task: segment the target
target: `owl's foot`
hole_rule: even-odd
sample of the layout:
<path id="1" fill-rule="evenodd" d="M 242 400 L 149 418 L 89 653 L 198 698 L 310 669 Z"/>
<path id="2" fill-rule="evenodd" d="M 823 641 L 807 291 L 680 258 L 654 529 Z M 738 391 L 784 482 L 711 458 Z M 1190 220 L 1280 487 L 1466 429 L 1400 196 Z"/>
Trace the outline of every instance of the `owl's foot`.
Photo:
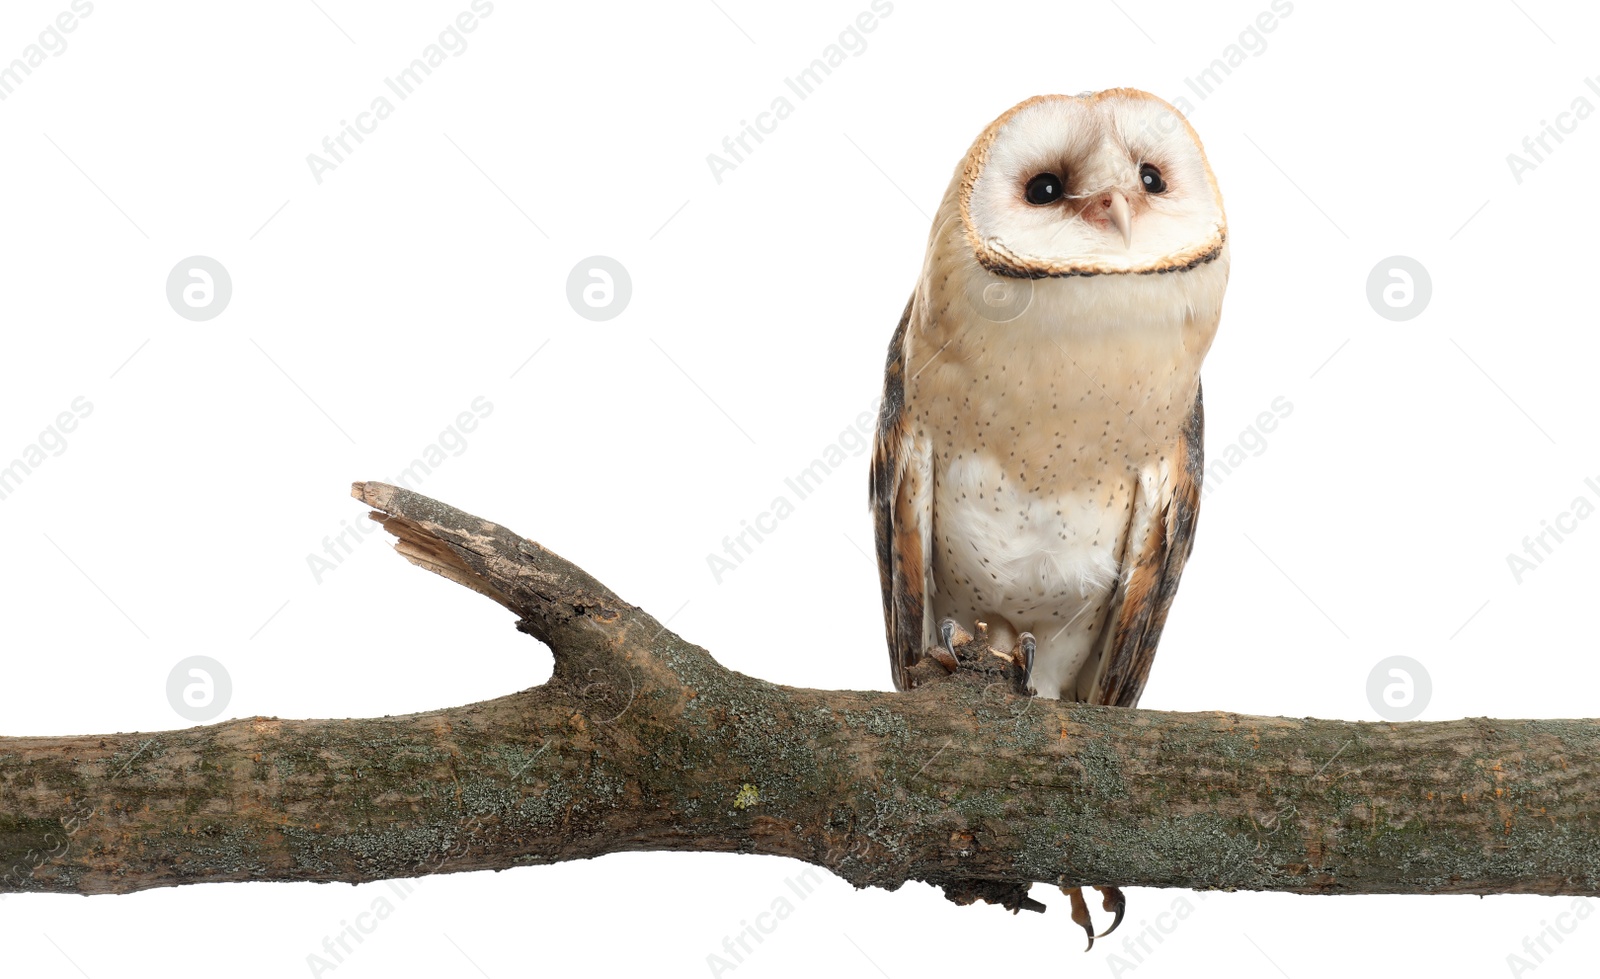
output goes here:
<path id="1" fill-rule="evenodd" d="M 1033 667 L 1036 650 L 1036 639 L 1030 632 L 1023 631 L 1019 636 L 1011 657 L 1014 665 L 1021 673 L 1019 685 L 1024 693 L 1033 694 L 1031 683 L 1031 672 Z"/>
<path id="2" fill-rule="evenodd" d="M 1124 917 L 1126 906 L 1126 900 L 1120 889 L 1114 886 L 1098 886 L 1094 888 L 1102 894 L 1102 904 L 1103 910 L 1113 913 L 1114 917 L 1111 925 L 1097 937 L 1106 937 L 1117 929 Z"/>
<path id="3" fill-rule="evenodd" d="M 914 687 L 955 674 L 961 668 L 957 649 L 973 642 L 973 637 L 955 621 L 947 618 L 939 624 L 940 643 L 926 648 L 921 659 L 906 671 L 909 687 Z"/>
<path id="4" fill-rule="evenodd" d="M 1081 889 L 1076 887 L 1070 888 L 1063 887 L 1062 891 L 1069 896 L 1071 905 L 1071 917 L 1074 922 L 1085 930 L 1087 937 L 1086 952 L 1092 949 L 1096 937 L 1094 931 L 1090 914 Z"/>
<path id="5" fill-rule="evenodd" d="M 938 642 L 926 649 L 921 660 L 906 670 L 909 686 L 916 687 L 930 681 L 950 676 L 962 670 L 993 673 L 1009 670 L 1026 671 L 1023 662 L 1031 663 L 1031 651 L 1021 660 L 1020 643 L 1017 652 L 1002 651 L 991 646 L 986 623 L 979 621 L 974 624 L 976 635 L 969 632 L 953 618 L 944 618 L 938 625 Z"/>
<path id="6" fill-rule="evenodd" d="M 957 646 L 965 646 L 973 641 L 974 637 L 952 618 L 945 618 L 939 624 L 939 633 L 942 646 L 930 648 L 929 654 L 934 656 L 950 672 L 955 672 L 959 667 L 959 658 L 956 650 Z M 983 631 L 981 622 L 978 628 Z"/>
<path id="7" fill-rule="evenodd" d="M 1097 936 L 1094 931 L 1091 916 L 1081 888 L 1073 887 L 1061 887 L 1062 891 L 1070 897 L 1072 920 L 1084 929 L 1088 940 L 1086 951 L 1091 949 L 1097 937 L 1103 938 L 1115 931 L 1123 919 L 1126 905 L 1125 899 L 1120 889 L 1113 886 L 1095 886 L 1096 890 L 1101 892 L 1103 910 L 1114 913 L 1114 919 L 1111 926 Z"/>

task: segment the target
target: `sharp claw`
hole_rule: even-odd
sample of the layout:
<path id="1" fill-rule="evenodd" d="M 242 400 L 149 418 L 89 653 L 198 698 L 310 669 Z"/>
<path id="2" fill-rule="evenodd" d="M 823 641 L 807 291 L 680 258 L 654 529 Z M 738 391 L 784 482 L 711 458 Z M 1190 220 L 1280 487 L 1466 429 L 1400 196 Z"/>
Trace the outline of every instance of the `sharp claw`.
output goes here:
<path id="1" fill-rule="evenodd" d="M 955 656 L 949 652 L 942 646 L 933 646 L 927 650 L 926 655 L 936 661 L 948 673 L 955 673 L 959 668 L 959 663 Z"/>
<path id="2" fill-rule="evenodd" d="M 956 651 L 957 647 L 963 647 L 973 642 L 973 636 L 952 618 L 945 618 L 938 625 L 940 641 L 943 648 L 935 657 L 950 672 L 955 672 L 959 667 L 959 657 Z"/>
<path id="3" fill-rule="evenodd" d="M 1092 949 L 1096 936 L 1094 932 L 1087 904 L 1080 888 L 1073 888 L 1061 887 L 1062 891 L 1069 896 L 1071 904 L 1071 915 L 1074 922 L 1083 928 L 1087 936 L 1088 943 L 1085 949 L 1086 953 Z"/>
<path id="4" fill-rule="evenodd" d="M 954 656 L 956 647 L 967 645 L 973 641 L 973 636 L 969 633 L 953 618 L 946 618 L 940 622 L 939 629 L 941 640 L 947 650 Z"/>
<path id="5" fill-rule="evenodd" d="M 1030 632 L 1022 632 L 1018 638 L 1018 648 L 1020 661 L 1018 665 L 1023 670 L 1023 681 L 1025 688 L 1031 679 L 1031 673 L 1035 658 L 1036 650 L 1036 639 Z"/>
<path id="6" fill-rule="evenodd" d="M 1116 930 L 1123 919 L 1126 906 L 1125 898 L 1120 889 L 1114 886 L 1096 886 L 1096 890 L 1101 891 L 1103 898 L 1102 905 L 1103 909 L 1114 914 L 1114 919 L 1110 926 L 1097 937 L 1106 937 Z"/>

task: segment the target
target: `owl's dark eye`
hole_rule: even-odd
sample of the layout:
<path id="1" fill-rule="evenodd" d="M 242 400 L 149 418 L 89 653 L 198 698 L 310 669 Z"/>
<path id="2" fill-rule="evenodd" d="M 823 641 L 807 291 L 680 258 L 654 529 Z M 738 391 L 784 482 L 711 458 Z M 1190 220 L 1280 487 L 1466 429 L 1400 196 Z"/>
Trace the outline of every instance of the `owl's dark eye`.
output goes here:
<path id="1" fill-rule="evenodd" d="M 1032 205 L 1044 205 L 1052 203 L 1060 199 L 1063 195 L 1063 180 L 1054 173 L 1041 173 L 1031 178 L 1026 186 L 1025 193 L 1026 200 Z"/>
<path id="2" fill-rule="evenodd" d="M 1146 163 L 1140 166 L 1140 180 L 1145 190 L 1150 193 L 1157 194 L 1162 193 L 1168 188 L 1159 169 L 1152 164 Z"/>

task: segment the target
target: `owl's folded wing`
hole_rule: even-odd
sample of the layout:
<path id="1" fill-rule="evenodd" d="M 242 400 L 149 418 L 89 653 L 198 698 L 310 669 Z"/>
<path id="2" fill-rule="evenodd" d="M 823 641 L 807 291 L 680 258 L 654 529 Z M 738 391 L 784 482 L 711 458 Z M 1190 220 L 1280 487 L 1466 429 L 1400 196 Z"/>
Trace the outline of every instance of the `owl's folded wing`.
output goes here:
<path id="1" fill-rule="evenodd" d="M 912 322 L 916 297 L 909 301 L 889 347 L 884 390 L 870 471 L 870 501 L 874 517 L 876 546 L 892 675 L 897 689 L 906 689 L 906 669 L 921 659 L 927 642 L 928 599 L 930 592 L 929 562 L 932 527 L 932 490 L 931 457 L 927 446 L 918 444 L 905 403 L 908 325 Z"/>
<path id="2" fill-rule="evenodd" d="M 1112 603 L 1110 625 L 1093 686 L 1085 699 L 1090 703 L 1129 707 L 1136 705 L 1147 680 L 1167 614 L 1192 547 L 1198 512 L 1203 465 L 1203 407 L 1199 387 L 1179 444 L 1179 451 L 1169 467 L 1167 485 L 1158 488 L 1159 498 L 1146 507 L 1136 506 L 1124 566 Z"/>

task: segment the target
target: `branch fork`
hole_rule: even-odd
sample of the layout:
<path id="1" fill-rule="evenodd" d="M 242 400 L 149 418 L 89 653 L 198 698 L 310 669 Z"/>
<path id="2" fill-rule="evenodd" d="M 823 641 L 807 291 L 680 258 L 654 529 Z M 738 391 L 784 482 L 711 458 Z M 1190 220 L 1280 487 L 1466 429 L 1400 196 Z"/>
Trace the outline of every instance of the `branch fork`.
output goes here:
<path id="1" fill-rule="evenodd" d="M 1379 723 L 1110 708 L 1021 697 L 997 679 L 1013 668 L 977 637 L 957 652 L 977 659 L 944 680 L 939 663 L 924 659 L 928 682 L 906 693 L 810 690 L 780 686 L 734 672 L 558 555 L 498 525 L 393 485 L 357 482 L 353 489 L 411 562 L 492 599 L 555 655 L 555 673 L 546 685 L 479 703 L 403 716 L 346 720 L 252 718 L 153 734 L 0 738 L 0 890 L 98 894 L 204 882 L 263 880 L 361 881 L 548 863 L 641 849 L 757 853 L 790 857 L 825 868 L 860 887 L 930 882 L 960 904 L 983 900 L 1037 911 L 1030 884 L 1252 889 L 1306 893 L 1486 893 L 1600 894 L 1600 720 L 1473 720 Z"/>

